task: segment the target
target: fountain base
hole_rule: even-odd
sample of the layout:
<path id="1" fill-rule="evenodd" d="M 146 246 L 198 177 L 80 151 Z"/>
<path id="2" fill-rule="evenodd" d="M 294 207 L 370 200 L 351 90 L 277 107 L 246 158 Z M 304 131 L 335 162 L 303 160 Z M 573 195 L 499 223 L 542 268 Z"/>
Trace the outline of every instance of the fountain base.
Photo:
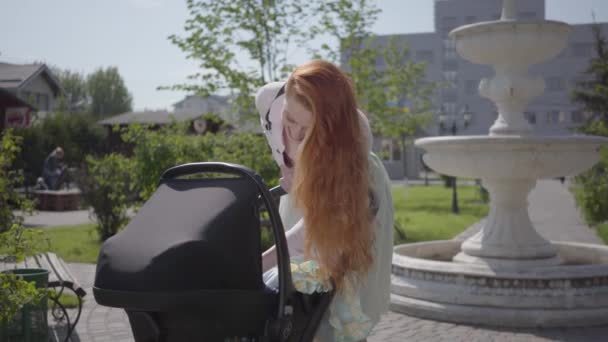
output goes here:
<path id="1" fill-rule="evenodd" d="M 555 242 L 558 252 L 557 260 L 562 260 L 560 265 L 532 265 L 516 270 L 486 263 L 464 263 L 451 261 L 460 251 L 461 241 L 451 240 L 409 244 L 394 247 L 391 305 L 392 310 L 419 317 L 459 323 L 494 325 L 513 327 L 566 327 L 608 324 L 608 247 L 597 245 Z"/>
<path id="2" fill-rule="evenodd" d="M 562 262 L 559 257 L 555 256 L 546 258 L 530 259 L 510 259 L 492 258 L 472 256 L 462 252 L 461 252 L 454 256 L 452 261 L 456 262 L 473 264 L 486 265 L 493 268 L 518 270 L 523 268 L 556 266 L 561 264 Z"/>

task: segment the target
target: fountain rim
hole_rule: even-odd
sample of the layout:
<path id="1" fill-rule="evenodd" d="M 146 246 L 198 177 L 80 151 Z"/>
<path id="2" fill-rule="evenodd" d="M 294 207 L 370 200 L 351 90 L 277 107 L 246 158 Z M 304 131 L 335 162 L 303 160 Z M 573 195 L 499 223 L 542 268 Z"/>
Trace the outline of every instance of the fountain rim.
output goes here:
<path id="1" fill-rule="evenodd" d="M 553 30 L 558 29 L 564 31 L 559 33 L 570 34 L 573 30 L 572 26 L 562 21 L 548 20 L 498 20 L 478 22 L 461 26 L 456 28 L 449 32 L 448 37 L 454 39 L 464 38 L 468 35 L 492 32 L 499 32 L 511 30 L 515 27 L 521 29 L 525 29 L 529 27 L 537 31 L 539 27 L 547 28 L 546 32 L 557 33 Z M 465 38 L 472 38 L 470 36 Z"/>
<path id="2" fill-rule="evenodd" d="M 568 146 L 579 147 L 586 145 L 594 146 L 608 145 L 608 138 L 599 136 L 587 135 L 578 135 L 573 135 L 556 136 L 546 135 L 480 135 L 458 136 L 446 136 L 419 138 L 415 140 L 415 145 L 421 147 L 435 146 L 450 147 L 457 147 L 465 145 L 473 145 L 498 146 L 502 147 L 509 146 L 518 147 L 516 146 L 532 145 L 536 144 L 540 145 L 553 144 L 557 147 L 566 145 Z"/>
<path id="3" fill-rule="evenodd" d="M 537 267 L 519 270 L 503 269 L 494 269 L 487 265 L 462 263 L 451 261 L 440 261 L 400 254 L 403 249 L 411 249 L 413 250 L 431 245 L 446 245 L 461 244 L 463 241 L 453 240 L 435 240 L 437 241 L 422 242 L 398 245 L 393 248 L 393 268 L 398 267 L 420 272 L 493 278 L 500 279 L 535 280 L 554 280 L 583 279 L 595 277 L 605 277 L 608 271 L 608 264 L 562 265 Z M 607 246 L 561 241 L 551 241 L 556 247 L 604 250 L 608 254 Z"/>

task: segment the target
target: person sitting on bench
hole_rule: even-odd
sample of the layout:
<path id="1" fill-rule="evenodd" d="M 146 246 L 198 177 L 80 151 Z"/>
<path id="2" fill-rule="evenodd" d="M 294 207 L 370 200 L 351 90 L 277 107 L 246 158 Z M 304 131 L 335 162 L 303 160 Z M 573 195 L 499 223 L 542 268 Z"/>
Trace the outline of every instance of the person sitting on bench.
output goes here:
<path id="1" fill-rule="evenodd" d="M 42 177 L 46 186 L 50 190 L 59 190 L 61 186 L 65 181 L 67 176 L 67 169 L 63 162 L 64 154 L 64 150 L 60 147 L 56 147 L 47 157 L 44 162 L 43 169 L 43 173 Z"/>

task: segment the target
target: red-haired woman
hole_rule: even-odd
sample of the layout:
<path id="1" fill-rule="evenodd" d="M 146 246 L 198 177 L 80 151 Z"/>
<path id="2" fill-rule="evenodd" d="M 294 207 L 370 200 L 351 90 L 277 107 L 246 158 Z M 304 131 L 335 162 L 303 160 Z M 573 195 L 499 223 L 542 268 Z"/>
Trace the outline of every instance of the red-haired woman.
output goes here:
<path id="1" fill-rule="evenodd" d="M 299 66 L 285 83 L 275 82 L 262 87 L 256 97 L 256 104 L 275 159 L 280 166 L 282 174 L 281 185 L 290 195 L 281 199 L 280 212 L 286 227 L 291 228 L 286 232 L 292 264 L 296 289 L 306 291 L 326 291 L 330 278 L 336 286 L 337 294 L 317 334 L 320 341 L 356 341 L 365 339 L 382 314 L 387 311 L 390 295 L 390 274 L 392 255 L 393 206 L 388 177 L 381 162 L 371 151 L 371 135 L 366 117 L 358 110 L 351 81 L 339 68 L 328 62 L 317 60 Z M 264 253 L 263 260 L 266 284 L 276 285 L 276 255 L 273 247 Z"/>

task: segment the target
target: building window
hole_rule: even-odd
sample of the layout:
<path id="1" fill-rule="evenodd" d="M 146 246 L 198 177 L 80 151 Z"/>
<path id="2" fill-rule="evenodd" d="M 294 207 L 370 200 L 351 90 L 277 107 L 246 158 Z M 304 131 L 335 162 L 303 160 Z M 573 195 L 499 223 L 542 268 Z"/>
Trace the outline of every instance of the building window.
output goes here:
<path id="1" fill-rule="evenodd" d="M 573 43 L 571 47 L 572 53 L 570 54 L 574 57 L 584 57 L 588 58 L 591 57 L 593 44 L 589 43 Z"/>
<path id="2" fill-rule="evenodd" d="M 391 141 L 389 140 L 384 139 L 382 140 L 381 159 L 385 161 L 390 161 L 391 155 Z"/>
<path id="3" fill-rule="evenodd" d="M 454 40 L 450 39 L 444 39 L 443 41 L 443 45 L 444 49 L 455 49 L 456 47 L 456 42 Z"/>
<path id="4" fill-rule="evenodd" d="M 402 160 L 401 146 L 400 145 L 397 141 L 392 141 L 392 161 L 398 161 Z"/>
<path id="5" fill-rule="evenodd" d="M 443 73 L 444 79 L 447 83 L 448 81 L 448 86 L 453 87 L 455 87 L 457 82 L 457 72 L 455 71 L 444 71 Z"/>
<path id="6" fill-rule="evenodd" d="M 432 50 L 421 50 L 416 52 L 416 60 L 420 62 L 420 61 L 424 61 L 430 64 L 432 64 L 434 61 L 434 55 Z"/>
<path id="7" fill-rule="evenodd" d="M 455 41 L 451 39 L 444 39 L 443 43 L 444 59 L 453 59 L 457 58 L 456 50 Z"/>
<path id="8" fill-rule="evenodd" d="M 47 94 L 43 94 L 39 93 L 35 95 L 37 95 L 36 101 L 38 109 L 44 111 L 49 111 L 49 98 Z"/>
<path id="9" fill-rule="evenodd" d="M 31 98 L 32 94 L 28 91 L 22 91 L 21 94 L 21 98 L 27 102 L 29 103 L 33 103 L 35 99 L 33 99 Z"/>
<path id="10" fill-rule="evenodd" d="M 443 71 L 456 71 L 458 68 L 458 61 L 456 60 L 445 60 L 443 63 Z"/>
<path id="11" fill-rule="evenodd" d="M 562 59 L 567 57 L 567 51 L 569 51 L 565 48 L 563 49 L 562 49 L 560 53 L 555 57 L 553 58 L 556 59 Z"/>
<path id="12" fill-rule="evenodd" d="M 584 116 L 582 111 L 578 110 L 579 111 L 572 111 L 571 114 L 571 122 L 574 123 L 581 123 L 585 121 Z"/>
<path id="13" fill-rule="evenodd" d="M 450 115 L 455 115 L 456 113 L 456 108 L 457 106 L 455 102 L 444 102 L 443 106 L 443 110 L 446 112 L 443 114 Z"/>
<path id="14" fill-rule="evenodd" d="M 453 59 L 457 57 L 456 51 L 452 49 L 445 49 L 444 52 L 444 59 Z"/>
<path id="15" fill-rule="evenodd" d="M 382 145 L 381 156 L 382 160 L 387 161 L 400 161 L 402 158 L 401 148 L 399 143 L 395 140 L 387 139 L 382 139 L 381 144 Z"/>
<path id="16" fill-rule="evenodd" d="M 519 12 L 518 15 L 518 19 L 525 20 L 531 20 L 536 18 L 536 13 L 534 12 Z"/>
<path id="17" fill-rule="evenodd" d="M 444 36 L 448 34 L 453 29 L 457 26 L 457 18 L 455 17 L 443 17 L 441 20 L 441 29 L 442 33 Z"/>
<path id="18" fill-rule="evenodd" d="M 564 82 L 562 78 L 558 77 L 550 77 L 548 78 L 547 79 L 547 90 L 550 91 L 560 91 L 564 90 Z"/>
<path id="19" fill-rule="evenodd" d="M 530 124 L 535 125 L 536 123 L 536 113 L 534 112 L 524 112 L 524 115 Z"/>
<path id="20" fill-rule="evenodd" d="M 474 16 L 466 16 L 465 19 L 465 24 L 469 24 L 473 23 L 477 21 L 477 18 Z"/>
<path id="21" fill-rule="evenodd" d="M 457 95 L 457 91 L 454 89 L 445 89 L 442 93 L 442 100 L 445 102 L 457 102 L 458 97 Z"/>
<path id="22" fill-rule="evenodd" d="M 470 95 L 475 95 L 477 92 L 478 86 L 478 81 L 474 80 L 466 80 L 465 83 L 465 94 Z"/>
<path id="23" fill-rule="evenodd" d="M 554 110 L 546 113 L 546 123 L 549 124 L 557 124 L 559 121 L 559 111 L 555 110 Z"/>

